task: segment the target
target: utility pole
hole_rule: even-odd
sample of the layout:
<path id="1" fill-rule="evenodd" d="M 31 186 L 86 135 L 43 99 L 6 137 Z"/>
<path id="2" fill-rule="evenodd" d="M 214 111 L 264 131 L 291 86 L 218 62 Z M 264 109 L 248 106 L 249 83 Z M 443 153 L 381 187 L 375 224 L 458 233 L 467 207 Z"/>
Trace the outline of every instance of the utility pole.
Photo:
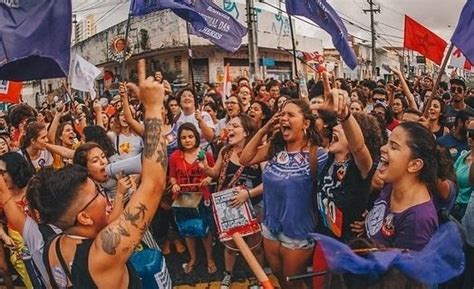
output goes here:
<path id="1" fill-rule="evenodd" d="M 376 9 L 373 8 L 374 4 L 373 0 L 367 0 L 370 6 L 370 9 L 363 9 L 364 13 L 370 12 L 371 24 L 371 28 L 372 48 L 372 78 L 376 79 L 376 49 L 375 51 L 376 45 L 376 37 L 375 28 L 374 13 L 380 13 L 380 6 Z"/>
<path id="2" fill-rule="evenodd" d="M 254 7 L 254 0 L 247 0 L 246 3 L 247 16 L 248 36 L 248 44 L 249 58 L 250 74 L 251 80 L 255 80 L 260 78 L 259 73 L 258 53 L 257 36 L 257 15 L 256 11 Z"/>

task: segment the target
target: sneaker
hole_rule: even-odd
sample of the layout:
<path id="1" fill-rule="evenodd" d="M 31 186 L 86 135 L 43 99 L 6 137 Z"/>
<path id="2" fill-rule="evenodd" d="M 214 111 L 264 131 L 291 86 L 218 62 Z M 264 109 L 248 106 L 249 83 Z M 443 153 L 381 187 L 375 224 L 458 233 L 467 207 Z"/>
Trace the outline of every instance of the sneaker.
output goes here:
<path id="1" fill-rule="evenodd" d="M 225 271 L 224 272 L 224 276 L 221 282 L 221 284 L 220 289 L 229 289 L 231 285 L 232 281 L 232 275 Z"/>

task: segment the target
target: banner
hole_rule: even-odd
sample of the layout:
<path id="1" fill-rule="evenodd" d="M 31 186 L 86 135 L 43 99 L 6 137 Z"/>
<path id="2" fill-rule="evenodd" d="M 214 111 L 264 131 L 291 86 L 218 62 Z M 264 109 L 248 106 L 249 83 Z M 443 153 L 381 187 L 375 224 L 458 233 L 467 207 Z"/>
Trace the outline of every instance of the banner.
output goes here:
<path id="1" fill-rule="evenodd" d="M 32 80 L 48 78 L 66 77 L 69 69 L 72 16 L 71 0 L 36 0 L 34 1 L 0 1 L 0 79 L 11 80 Z"/>
<path id="2" fill-rule="evenodd" d="M 190 33 L 206 39 L 225 50 L 231 52 L 237 51 L 241 45 L 242 39 L 247 33 L 247 28 L 242 25 L 228 13 L 223 10 L 211 0 L 201 0 L 194 3 L 194 10 L 200 14 L 206 21 L 206 24 L 202 29 L 198 30 L 191 28 Z"/>
<path id="3" fill-rule="evenodd" d="M 72 55 L 71 65 L 70 78 L 72 88 L 77 90 L 89 92 L 91 94 L 91 98 L 95 99 L 96 94 L 94 89 L 95 79 L 100 75 L 102 71 L 77 54 Z"/>
<path id="4" fill-rule="evenodd" d="M 22 87 L 22 82 L 9 81 L 5 80 L 0 80 L 0 102 L 13 103 L 15 104 L 20 103 L 21 99 L 20 99 Z"/>
<path id="5" fill-rule="evenodd" d="M 131 2 L 130 12 L 132 16 L 142 16 L 152 12 L 169 9 L 178 16 L 184 20 L 191 23 L 194 29 L 199 30 L 206 26 L 206 22 L 204 18 L 195 11 L 194 10 L 192 0 L 135 0 Z"/>
<path id="6" fill-rule="evenodd" d="M 286 9 L 289 14 L 303 16 L 311 20 L 321 28 L 331 35 L 333 44 L 340 54 L 344 61 L 353 71 L 357 66 L 357 58 L 352 48 L 348 42 L 348 34 L 347 29 L 334 9 L 324 0 L 286 0 Z"/>

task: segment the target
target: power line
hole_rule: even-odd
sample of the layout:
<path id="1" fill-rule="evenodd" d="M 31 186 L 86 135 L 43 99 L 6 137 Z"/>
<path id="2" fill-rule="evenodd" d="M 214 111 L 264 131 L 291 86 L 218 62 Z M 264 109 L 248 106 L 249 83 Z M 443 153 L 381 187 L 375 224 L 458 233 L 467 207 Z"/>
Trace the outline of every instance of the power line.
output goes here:
<path id="1" fill-rule="evenodd" d="M 357 5 L 362 11 L 363 9 L 363 7 L 359 4 L 355 1 L 357 0 L 352 0 L 355 5 L 356 3 L 356 7 Z"/>
<path id="2" fill-rule="evenodd" d="M 73 9 L 73 13 L 77 13 L 84 12 L 88 11 L 95 10 L 112 6 L 119 4 L 126 3 L 130 1 L 131 0 L 102 0 L 103 3 L 96 3 L 98 2 L 88 5 L 90 6 L 77 7 L 74 11 Z"/>
<path id="3" fill-rule="evenodd" d="M 101 16 L 96 20 L 95 21 L 94 25 L 97 27 L 98 24 L 102 21 L 104 21 L 105 17 L 109 14 L 115 9 L 117 9 L 121 6 L 127 2 L 123 2 L 113 7 L 107 11 Z M 76 37 L 75 39 L 76 39 L 75 43 L 79 42 L 77 40 L 82 38 L 83 35 L 84 37 L 85 29 L 81 31 L 80 32 Z"/>
<path id="4" fill-rule="evenodd" d="M 398 27 L 393 26 L 379 21 L 378 20 L 377 24 L 380 24 L 385 26 L 396 30 L 399 31 L 403 32 L 405 30 L 403 30 Z"/>

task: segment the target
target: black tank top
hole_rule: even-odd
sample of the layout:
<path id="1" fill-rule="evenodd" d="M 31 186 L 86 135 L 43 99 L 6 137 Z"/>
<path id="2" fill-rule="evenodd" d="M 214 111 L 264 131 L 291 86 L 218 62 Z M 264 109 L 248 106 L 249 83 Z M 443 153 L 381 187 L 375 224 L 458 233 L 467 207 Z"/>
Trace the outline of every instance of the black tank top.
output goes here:
<path id="1" fill-rule="evenodd" d="M 72 266 L 72 275 L 73 279 L 72 282 L 74 285 L 74 289 L 81 289 L 98 288 L 94 282 L 90 274 L 88 266 L 88 261 L 89 253 L 93 240 L 91 239 L 87 239 L 77 246 L 75 255 L 74 260 Z M 142 289 L 140 278 L 129 261 L 126 264 L 129 276 L 129 282 L 128 289 Z"/>
<path id="2" fill-rule="evenodd" d="M 249 189 L 257 187 L 258 185 L 262 183 L 262 172 L 259 165 L 253 165 L 255 166 L 246 167 L 243 169 L 238 180 L 235 185 L 244 185 Z M 230 159 L 228 164 L 227 169 L 225 173 L 224 187 L 226 188 L 236 172 L 239 170 L 240 166 L 235 164 Z M 262 195 L 259 196 L 255 197 L 251 199 L 252 206 L 258 204 L 262 199 Z"/>
<path id="3" fill-rule="evenodd" d="M 70 274 L 68 268 L 64 268 L 65 264 L 64 260 L 60 251 L 56 248 L 57 257 L 61 264 L 62 268 L 71 280 L 73 286 L 68 288 L 81 289 L 94 289 L 98 288 L 92 278 L 90 274 L 88 265 L 89 253 L 91 246 L 93 243 L 93 239 L 85 239 L 83 242 L 77 245 L 75 254 L 74 259 L 72 265 L 72 270 Z M 129 276 L 129 280 L 128 289 L 142 289 L 141 281 L 138 275 L 129 261 L 126 264 Z M 44 265 L 49 266 L 48 271 L 50 279 L 54 278 L 51 273 L 50 266 L 49 262 Z M 48 252 L 50 243 L 45 251 Z M 57 244 L 59 241 L 57 239 Z"/>

